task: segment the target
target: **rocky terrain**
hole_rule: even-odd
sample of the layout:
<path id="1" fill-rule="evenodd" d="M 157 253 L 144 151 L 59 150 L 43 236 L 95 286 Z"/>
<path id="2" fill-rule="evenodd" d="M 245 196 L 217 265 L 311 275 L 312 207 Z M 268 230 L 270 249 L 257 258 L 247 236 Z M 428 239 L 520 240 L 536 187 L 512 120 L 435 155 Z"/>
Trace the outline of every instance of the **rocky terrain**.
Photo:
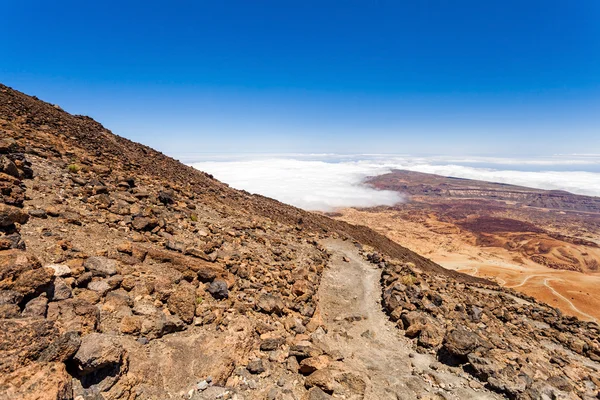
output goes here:
<path id="1" fill-rule="evenodd" d="M 509 294 L 489 281 L 448 270 L 372 230 L 308 212 L 263 197 L 236 190 L 151 149 L 115 135 L 88 117 L 76 116 L 0 84 L 0 398 L 12 400 L 187 399 L 347 399 L 584 398 L 600 395 L 598 325 L 564 317 L 551 307 Z M 537 348 L 542 336 L 550 348 Z M 424 322 L 420 331 L 410 318 Z M 465 331 L 466 339 L 451 333 Z"/>
<path id="2" fill-rule="evenodd" d="M 595 289 L 600 283 L 600 213 L 596 208 L 600 198 L 576 195 L 565 192 L 547 191 L 503 184 L 452 178 L 407 171 L 395 171 L 389 174 L 371 178 L 368 182 L 376 187 L 399 191 L 407 196 L 407 202 L 393 207 L 380 207 L 372 209 L 351 209 L 340 211 L 338 218 L 349 222 L 368 225 L 401 244 L 437 262 L 447 268 L 494 280 L 504 286 L 514 288 L 560 308 L 565 313 L 589 320 L 600 320 L 600 293 Z"/>

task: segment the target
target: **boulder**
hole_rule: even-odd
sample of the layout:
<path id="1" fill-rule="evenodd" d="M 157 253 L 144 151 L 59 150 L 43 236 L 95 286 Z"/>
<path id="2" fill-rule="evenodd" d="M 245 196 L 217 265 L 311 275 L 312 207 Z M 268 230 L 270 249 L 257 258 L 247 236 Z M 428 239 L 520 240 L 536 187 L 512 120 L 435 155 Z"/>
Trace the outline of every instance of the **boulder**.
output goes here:
<path id="1" fill-rule="evenodd" d="M 80 335 L 77 332 L 71 331 L 63 334 L 51 343 L 39 356 L 38 361 L 49 362 L 64 362 L 70 359 L 77 351 L 81 343 Z"/>
<path id="2" fill-rule="evenodd" d="M 21 209 L 17 207 L 11 206 L 0 202 L 0 227 L 10 227 L 16 223 L 23 224 L 27 222 L 29 218 L 29 215 Z"/>
<path id="3" fill-rule="evenodd" d="M 299 365 L 299 372 L 305 375 L 309 375 L 318 370 L 324 369 L 330 364 L 331 360 L 328 355 L 319 355 L 321 356 L 307 358 L 301 361 Z"/>
<path id="4" fill-rule="evenodd" d="M 249 362 L 246 368 L 252 374 L 259 374 L 265 372 L 266 369 L 265 369 L 263 361 L 260 359 L 256 359 Z"/>
<path id="5" fill-rule="evenodd" d="M 135 216 L 132 222 L 132 226 L 135 230 L 140 231 L 150 231 L 156 227 L 158 226 L 158 221 L 156 219 L 147 217 L 139 216 Z"/>
<path id="6" fill-rule="evenodd" d="M 109 284 L 108 284 L 106 280 L 101 280 L 97 281 L 94 281 L 90 282 L 87 286 L 88 289 L 93 291 L 97 293 L 101 296 L 103 296 L 111 290 L 111 288 Z"/>
<path id="7" fill-rule="evenodd" d="M 53 270 L 48 268 L 40 268 L 32 270 L 26 271 L 17 277 L 17 278 L 12 285 L 11 289 L 16 291 L 27 297 L 32 297 L 46 291 L 49 287 L 54 278 Z"/>
<path id="8" fill-rule="evenodd" d="M 17 319 L 0 319 L 0 376 L 22 367 L 39 358 L 40 354 L 58 337 L 59 333 L 53 322 L 44 319 L 36 318 L 21 318 Z"/>
<path id="9" fill-rule="evenodd" d="M 284 337 L 280 334 L 276 332 L 268 332 L 260 335 L 260 350 L 265 351 L 272 351 L 278 349 L 282 345 L 283 345 L 285 341 Z"/>
<path id="10" fill-rule="evenodd" d="M 466 363 L 468 361 L 467 356 L 481 346 L 483 342 L 481 338 L 476 334 L 459 325 L 459 326 L 445 334 L 442 347 L 438 353 L 440 360 L 450 365 Z"/>
<path id="11" fill-rule="evenodd" d="M 64 279 L 60 278 L 56 278 L 51 286 L 50 295 L 51 300 L 53 301 L 66 300 L 72 296 L 72 291 L 70 285 L 67 284 Z"/>
<path id="12" fill-rule="evenodd" d="M 16 291 L 12 290 L 0 290 L 0 305 L 5 304 L 18 304 L 22 301 L 23 297 L 24 296 L 20 293 Z"/>
<path id="13" fill-rule="evenodd" d="M 9 374 L 0 374 L 0 398 L 7 400 L 73 400 L 72 380 L 71 376 L 67 373 L 66 368 L 64 363 L 52 362 L 36 362 L 20 368 Z"/>
<path id="14" fill-rule="evenodd" d="M 118 339 L 105 334 L 96 333 L 92 333 L 83 337 L 79 348 L 73 358 L 79 373 L 82 375 L 86 375 L 107 367 L 120 366 L 124 361 L 126 354 L 122 346 L 118 341 Z"/>
<path id="15" fill-rule="evenodd" d="M 0 172 L 11 176 L 18 179 L 22 179 L 22 177 L 17 167 L 14 162 L 7 157 L 3 155 L 0 155 Z"/>
<path id="16" fill-rule="evenodd" d="M 27 252 L 19 250 L 8 250 L 4 251 L 0 251 L 0 289 L 7 289 L 11 285 L 18 276 L 27 271 L 39 268 L 41 265 L 35 256 Z"/>
<path id="17" fill-rule="evenodd" d="M 89 302 L 81 298 L 71 298 L 66 300 L 49 303 L 47 314 L 47 318 L 52 321 L 56 321 L 61 326 L 64 331 L 75 331 L 83 335 L 95 331 L 98 325 L 100 317 L 100 312 L 98 308 Z"/>
<path id="18" fill-rule="evenodd" d="M 25 317 L 41 318 L 45 318 L 47 310 L 48 300 L 45 294 L 43 294 L 33 299 L 28 302 L 23 310 L 22 315 Z"/>

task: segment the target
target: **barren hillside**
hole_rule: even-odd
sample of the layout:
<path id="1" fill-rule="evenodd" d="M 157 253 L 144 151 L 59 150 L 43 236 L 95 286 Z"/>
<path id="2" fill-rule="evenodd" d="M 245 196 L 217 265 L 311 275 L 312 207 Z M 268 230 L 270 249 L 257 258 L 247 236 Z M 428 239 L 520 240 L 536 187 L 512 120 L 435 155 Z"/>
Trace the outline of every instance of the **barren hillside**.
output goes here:
<path id="1" fill-rule="evenodd" d="M 88 117 L 77 116 L 0 84 L 0 397 L 10 399 L 283 399 L 546 398 L 593 398 L 599 392 L 600 352 L 598 324 L 564 316 L 554 308 L 481 279 L 443 268 L 372 230 L 294 208 L 267 198 L 239 191 L 154 150 L 115 135 Z"/>

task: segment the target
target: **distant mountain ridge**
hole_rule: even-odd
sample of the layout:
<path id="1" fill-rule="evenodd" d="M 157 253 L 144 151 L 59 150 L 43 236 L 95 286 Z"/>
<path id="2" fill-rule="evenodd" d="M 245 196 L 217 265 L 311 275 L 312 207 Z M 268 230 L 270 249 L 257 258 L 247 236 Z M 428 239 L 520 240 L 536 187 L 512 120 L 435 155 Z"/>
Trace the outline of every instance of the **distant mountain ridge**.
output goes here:
<path id="1" fill-rule="evenodd" d="M 600 214 L 600 197 L 580 195 L 561 190 L 547 190 L 530 188 L 521 186 L 460 178 L 448 177 L 403 170 L 394 170 L 390 173 L 381 175 L 368 179 L 367 183 L 379 189 L 392 190 L 415 196 L 445 197 L 452 198 L 468 198 L 473 199 L 480 198 L 501 201 L 515 201 L 530 207 L 546 208 L 565 211 L 580 211 Z"/>

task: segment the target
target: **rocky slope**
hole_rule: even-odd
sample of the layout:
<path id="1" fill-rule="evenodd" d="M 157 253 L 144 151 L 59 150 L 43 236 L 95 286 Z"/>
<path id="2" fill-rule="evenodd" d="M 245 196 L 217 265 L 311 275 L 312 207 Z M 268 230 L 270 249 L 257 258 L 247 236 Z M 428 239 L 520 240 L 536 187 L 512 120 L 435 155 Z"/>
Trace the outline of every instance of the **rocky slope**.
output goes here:
<path id="1" fill-rule="evenodd" d="M 263 197 L 236 190 L 151 149 L 112 134 L 91 118 L 71 115 L 57 107 L 0 85 L 0 397 L 8 399 L 266 399 L 374 398 L 380 395 L 386 368 L 369 377 L 369 353 L 362 351 L 358 363 L 353 353 L 336 351 L 331 334 L 336 332 L 348 342 L 344 349 L 383 345 L 368 334 L 354 338 L 354 331 L 370 324 L 388 329 L 380 316 L 381 292 L 369 290 L 363 301 L 371 304 L 364 319 L 349 318 L 345 323 L 331 319 L 329 302 L 334 279 L 322 289 L 321 282 L 325 269 L 343 275 L 340 256 L 332 256 L 330 240 L 369 249 L 370 259 L 387 268 L 401 267 L 447 283 L 447 303 L 462 302 L 466 288 L 493 287 L 490 282 L 445 269 L 365 227 L 352 225 L 303 211 Z M 432 357 L 413 364 L 400 358 L 393 364 L 410 368 L 397 376 L 395 390 L 385 391 L 386 398 L 477 398 L 478 394 L 495 398 L 483 385 L 498 391 L 484 376 L 466 374 L 457 366 L 444 367 Z M 596 368 L 597 326 L 556 319 L 569 329 L 576 326 L 583 358 L 557 359 L 577 364 L 577 374 L 562 382 L 548 384 L 559 394 L 594 396 L 598 382 L 581 374 Z M 396 339 L 390 348 L 378 352 L 418 355 L 419 343 Z M 534 337 L 515 330 L 523 346 L 514 353 L 525 353 Z M 534 380 L 556 371 L 534 366 Z M 439 333 L 462 319 L 451 313 Z M 354 262 L 355 282 L 362 282 L 365 271 Z M 355 300 L 347 304 L 348 312 L 365 309 Z M 516 396 L 532 393 L 527 385 Z M 495 297 L 497 307 L 503 306 L 503 297 Z M 389 307 L 390 298 L 384 291 L 384 302 Z M 493 329 L 504 329 L 498 322 Z"/>

